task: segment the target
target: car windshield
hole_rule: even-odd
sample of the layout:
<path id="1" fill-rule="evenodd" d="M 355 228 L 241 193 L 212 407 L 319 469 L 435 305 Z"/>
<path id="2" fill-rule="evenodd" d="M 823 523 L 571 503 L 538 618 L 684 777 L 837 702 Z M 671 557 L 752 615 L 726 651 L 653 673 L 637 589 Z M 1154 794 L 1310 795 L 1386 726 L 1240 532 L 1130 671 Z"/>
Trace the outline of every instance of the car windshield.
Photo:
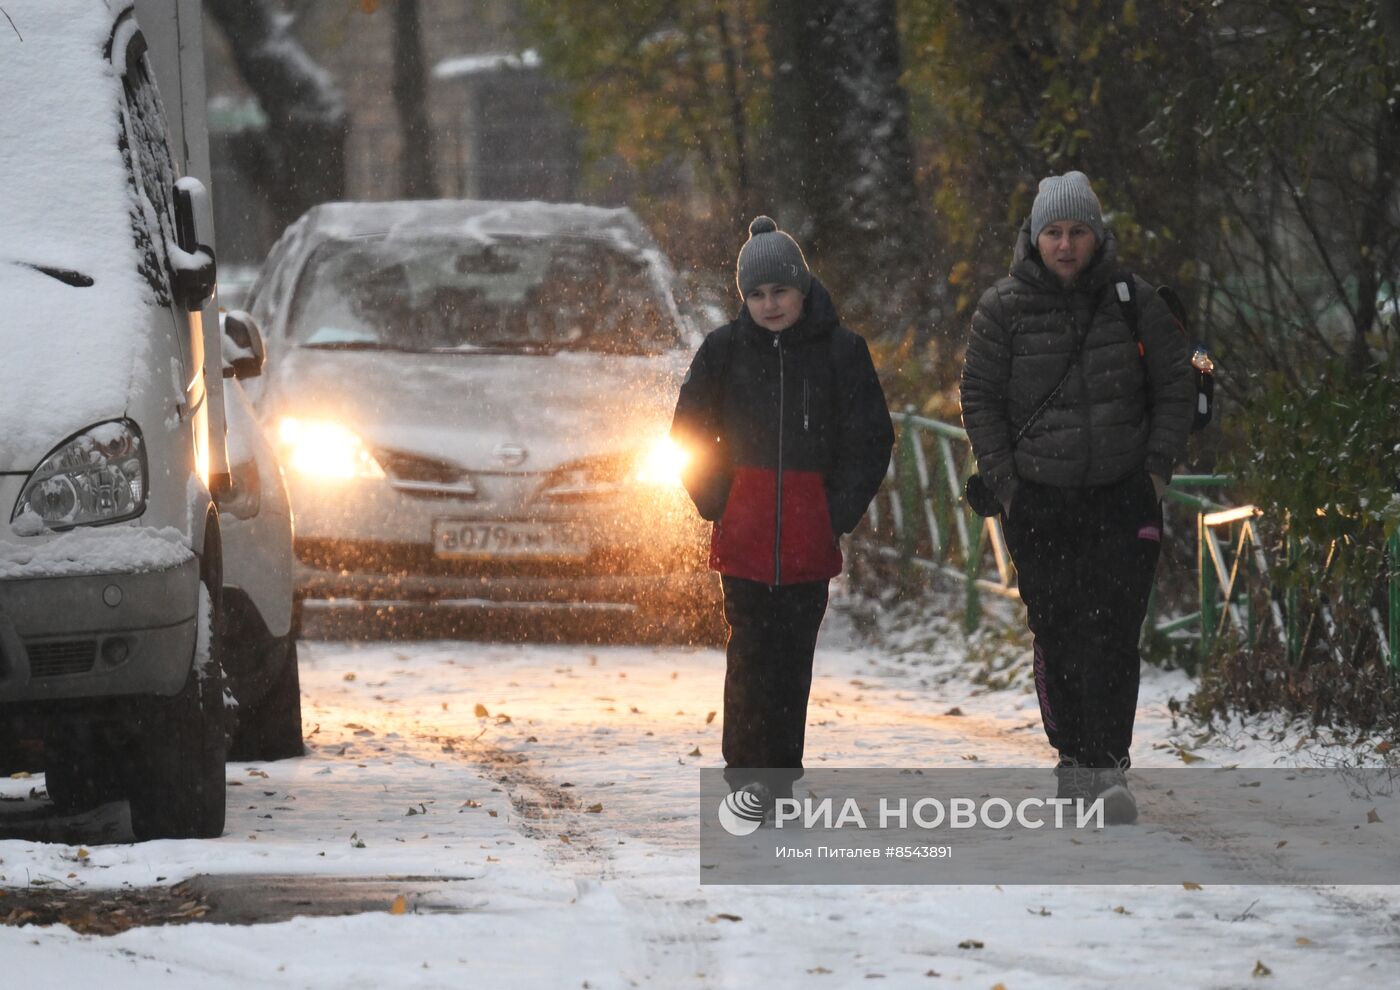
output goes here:
<path id="1" fill-rule="evenodd" d="M 490 241 L 375 237 L 325 242 L 313 253 L 293 295 L 288 334 L 298 345 L 323 348 L 461 352 L 502 351 L 548 353 L 563 349 L 642 355 L 677 347 L 682 343 L 643 261 L 600 242 L 586 239 L 494 238 Z"/>

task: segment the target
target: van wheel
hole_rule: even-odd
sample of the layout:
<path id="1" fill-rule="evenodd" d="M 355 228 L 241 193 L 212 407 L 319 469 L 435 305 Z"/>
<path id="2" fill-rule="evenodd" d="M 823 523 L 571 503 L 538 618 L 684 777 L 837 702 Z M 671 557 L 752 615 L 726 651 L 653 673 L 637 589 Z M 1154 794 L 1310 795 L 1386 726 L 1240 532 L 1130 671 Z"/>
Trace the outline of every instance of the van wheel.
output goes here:
<path id="1" fill-rule="evenodd" d="M 227 747 L 221 654 L 220 618 L 217 607 L 210 607 L 212 618 L 207 635 L 209 657 L 193 665 L 181 693 L 153 710 L 150 720 L 134 746 L 133 775 L 127 783 L 132 829 L 137 841 L 158 838 L 216 838 L 224 832 L 226 795 L 225 762 Z M 201 589 L 202 598 L 208 602 L 208 590 Z"/>
<path id="2" fill-rule="evenodd" d="M 49 741 L 46 745 L 45 772 L 47 793 L 57 812 L 66 815 L 88 810 L 121 798 L 123 789 L 116 765 L 110 757 L 87 746 L 71 746 Z"/>
<path id="3" fill-rule="evenodd" d="M 238 723 L 229 752 L 229 759 L 240 761 L 271 761 L 302 756 L 305 752 L 303 740 L 297 647 L 295 638 L 289 635 L 286 639 L 276 643 L 272 649 L 283 651 L 279 674 L 263 696 L 253 703 L 242 703 L 238 710 Z"/>

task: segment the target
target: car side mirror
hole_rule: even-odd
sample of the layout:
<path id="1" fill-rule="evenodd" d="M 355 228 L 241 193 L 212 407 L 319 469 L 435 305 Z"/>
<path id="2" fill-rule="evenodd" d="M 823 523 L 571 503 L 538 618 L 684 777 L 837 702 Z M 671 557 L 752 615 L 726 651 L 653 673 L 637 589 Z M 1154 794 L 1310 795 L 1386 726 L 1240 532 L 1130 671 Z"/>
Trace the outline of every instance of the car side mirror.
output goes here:
<path id="1" fill-rule="evenodd" d="M 190 311 L 198 311 L 213 296 L 217 275 L 214 251 L 209 245 L 212 240 L 212 212 L 207 191 L 198 179 L 187 175 L 176 182 L 174 188 L 175 231 L 177 243 L 170 252 L 174 275 L 174 290 L 180 304 Z"/>
<path id="2" fill-rule="evenodd" d="M 260 376 L 266 360 L 265 344 L 256 321 L 250 314 L 240 309 L 221 314 L 223 377 L 243 380 Z"/>

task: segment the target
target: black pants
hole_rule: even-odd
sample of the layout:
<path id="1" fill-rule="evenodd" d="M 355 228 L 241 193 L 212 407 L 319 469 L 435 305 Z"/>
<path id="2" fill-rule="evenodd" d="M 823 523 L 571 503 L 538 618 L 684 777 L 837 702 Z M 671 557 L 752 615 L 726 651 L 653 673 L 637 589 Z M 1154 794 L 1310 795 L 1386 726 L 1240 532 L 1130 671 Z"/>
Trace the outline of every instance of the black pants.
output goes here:
<path id="1" fill-rule="evenodd" d="M 723 754 L 726 764 L 725 779 L 733 789 L 758 779 L 768 784 L 776 797 L 791 797 L 793 781 L 801 777 L 807 708 L 816 638 L 828 601 L 828 581 L 773 586 L 725 575 L 722 579 L 726 619 L 730 627 L 724 695 Z"/>
<path id="2" fill-rule="evenodd" d="M 1005 524 L 1005 535 L 1016 567 L 1034 641 L 1034 672 L 1043 725 L 1049 740 L 1062 756 L 1092 767 L 1112 766 L 1128 758 L 1137 701 L 1140 663 L 1138 644 L 1159 554 L 1162 526 L 1161 508 L 1147 472 L 1138 472 L 1119 482 L 1094 488 L 1058 488 L 1022 481 Z"/>

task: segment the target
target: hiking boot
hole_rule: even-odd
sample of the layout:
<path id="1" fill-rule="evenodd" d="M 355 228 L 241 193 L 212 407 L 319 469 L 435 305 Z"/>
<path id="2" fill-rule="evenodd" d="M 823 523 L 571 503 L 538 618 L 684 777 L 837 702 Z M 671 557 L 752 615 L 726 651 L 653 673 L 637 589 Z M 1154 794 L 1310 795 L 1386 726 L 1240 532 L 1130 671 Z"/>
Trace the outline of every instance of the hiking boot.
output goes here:
<path id="1" fill-rule="evenodd" d="M 1126 757 L 1116 766 L 1092 771 L 1094 783 L 1095 796 L 1104 801 L 1104 822 L 1108 825 L 1134 824 L 1138 817 L 1137 804 L 1127 784 L 1125 771 L 1128 763 Z"/>
<path id="2" fill-rule="evenodd" d="M 1095 771 L 1091 768 L 1081 765 L 1078 760 L 1070 757 L 1062 757 L 1054 771 L 1057 778 L 1057 798 L 1088 803 L 1092 801 L 1098 794 L 1095 784 Z"/>

